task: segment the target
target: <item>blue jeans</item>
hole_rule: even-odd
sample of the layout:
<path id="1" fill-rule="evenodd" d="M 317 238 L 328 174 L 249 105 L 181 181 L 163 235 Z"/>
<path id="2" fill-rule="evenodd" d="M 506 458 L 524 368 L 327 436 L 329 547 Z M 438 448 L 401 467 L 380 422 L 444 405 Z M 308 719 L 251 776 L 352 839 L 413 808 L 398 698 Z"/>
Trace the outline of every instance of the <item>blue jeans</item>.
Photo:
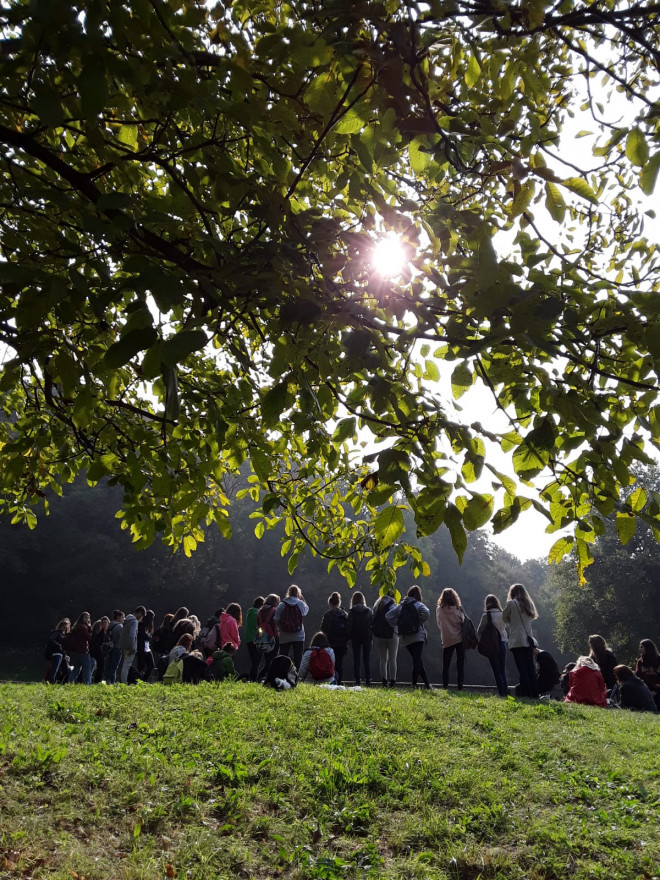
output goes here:
<path id="1" fill-rule="evenodd" d="M 51 657 L 50 666 L 47 679 L 49 683 L 54 684 L 56 680 L 59 669 L 63 659 L 63 653 L 54 653 Z"/>
<path id="2" fill-rule="evenodd" d="M 506 643 L 501 641 L 499 650 L 497 655 L 488 658 L 492 669 L 499 695 L 503 697 L 508 697 L 508 689 L 505 664 L 506 658 Z"/>
<path id="3" fill-rule="evenodd" d="M 74 683 L 77 679 L 80 673 L 82 676 L 82 683 L 88 685 L 92 684 L 93 662 L 90 654 L 79 654 L 74 652 L 70 652 L 70 659 L 72 664 L 72 668 L 69 676 L 68 683 Z"/>
<path id="4" fill-rule="evenodd" d="M 117 672 L 122 655 L 121 648 L 119 647 L 113 647 L 106 658 L 105 665 L 105 679 L 108 684 L 113 684 L 116 682 Z"/>

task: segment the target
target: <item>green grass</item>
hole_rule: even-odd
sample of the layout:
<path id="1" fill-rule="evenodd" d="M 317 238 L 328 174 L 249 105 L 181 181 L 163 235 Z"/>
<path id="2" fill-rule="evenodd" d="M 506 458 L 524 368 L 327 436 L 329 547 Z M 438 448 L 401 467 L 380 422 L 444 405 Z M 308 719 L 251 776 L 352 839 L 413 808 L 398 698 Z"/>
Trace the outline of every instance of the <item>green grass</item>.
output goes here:
<path id="1" fill-rule="evenodd" d="M 657 717 L 558 704 L 532 704 L 468 694 L 379 690 L 335 693 L 304 686 L 281 694 L 253 685 L 233 685 L 105 687 L 0 686 L 0 878 L 235 878 L 441 878 L 445 880 L 574 880 L 654 878 L 660 876 L 660 729 Z"/>

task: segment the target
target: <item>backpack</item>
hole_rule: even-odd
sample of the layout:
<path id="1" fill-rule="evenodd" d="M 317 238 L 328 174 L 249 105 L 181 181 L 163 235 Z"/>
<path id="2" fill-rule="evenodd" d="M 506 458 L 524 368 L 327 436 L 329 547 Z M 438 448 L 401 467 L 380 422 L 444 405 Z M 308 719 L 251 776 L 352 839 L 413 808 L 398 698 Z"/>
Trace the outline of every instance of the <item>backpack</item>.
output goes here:
<path id="1" fill-rule="evenodd" d="M 462 624 L 462 638 L 463 644 L 466 650 L 476 649 L 478 645 L 478 640 L 475 628 L 469 616 L 463 610 L 464 616 Z"/>
<path id="2" fill-rule="evenodd" d="M 407 597 L 401 604 L 401 608 L 397 624 L 397 628 L 400 635 L 405 636 L 415 635 L 418 631 L 420 627 L 420 622 L 419 615 L 417 611 L 415 599 L 411 597 Z"/>
<path id="3" fill-rule="evenodd" d="M 387 639 L 391 639 L 394 634 L 394 629 L 386 620 L 386 615 L 391 609 L 395 603 L 393 597 L 383 597 L 378 603 L 372 619 L 372 625 L 373 635 L 378 638 Z M 389 598 L 389 602 L 385 601 Z"/>
<path id="4" fill-rule="evenodd" d="M 346 612 L 338 608 L 331 612 L 328 629 L 331 631 L 327 635 L 332 646 L 336 645 L 340 647 L 345 647 L 348 640 L 347 628 L 348 624 L 348 618 Z"/>
<path id="5" fill-rule="evenodd" d="M 100 647 L 101 652 L 103 656 L 108 656 L 111 652 L 114 646 L 113 638 L 112 633 L 115 628 L 117 624 L 115 620 L 109 627 L 105 634 Z"/>
<path id="6" fill-rule="evenodd" d="M 309 668 L 312 678 L 316 681 L 331 679 L 334 675 L 334 664 L 331 656 L 325 648 L 313 647 L 311 653 L 309 660 Z"/>
<path id="7" fill-rule="evenodd" d="M 291 633 L 295 633 L 299 632 L 303 624 L 303 615 L 297 603 L 292 603 L 284 602 L 284 608 L 279 620 L 279 625 L 282 632 Z"/>
<path id="8" fill-rule="evenodd" d="M 163 684 L 168 685 L 177 684 L 183 682 L 183 659 L 180 658 L 168 664 L 166 671 L 163 677 Z"/>
<path id="9" fill-rule="evenodd" d="M 477 649 L 479 653 L 488 658 L 496 657 L 499 653 L 501 642 L 501 636 L 499 631 L 492 622 L 492 616 L 490 610 L 487 613 L 487 623 L 479 639 Z"/>

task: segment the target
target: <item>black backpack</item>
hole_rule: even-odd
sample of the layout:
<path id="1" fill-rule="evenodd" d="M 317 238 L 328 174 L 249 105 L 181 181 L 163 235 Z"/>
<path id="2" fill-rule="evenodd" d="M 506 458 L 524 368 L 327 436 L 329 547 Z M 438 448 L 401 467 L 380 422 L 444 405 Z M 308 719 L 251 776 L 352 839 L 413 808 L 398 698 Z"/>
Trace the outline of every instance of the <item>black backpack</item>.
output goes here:
<path id="1" fill-rule="evenodd" d="M 378 602 L 372 620 L 372 629 L 374 637 L 385 639 L 391 639 L 394 634 L 394 629 L 386 620 L 386 614 L 391 610 L 396 601 L 390 596 L 384 596 Z"/>
<path id="2" fill-rule="evenodd" d="M 419 631 L 420 625 L 420 621 L 416 606 L 416 600 L 411 597 L 407 597 L 401 604 L 401 608 L 397 624 L 399 635 L 404 636 L 414 635 Z"/>
<path id="3" fill-rule="evenodd" d="M 472 621 L 461 606 L 464 616 L 462 627 L 462 638 L 464 646 L 466 650 L 472 650 L 478 648 L 478 640 L 475 628 Z"/>
<path id="4" fill-rule="evenodd" d="M 488 658 L 496 657 L 500 651 L 501 637 L 499 630 L 495 626 L 492 621 L 492 615 L 489 610 L 487 613 L 487 623 L 479 639 L 477 649 L 479 653 Z"/>
<path id="5" fill-rule="evenodd" d="M 336 645 L 340 647 L 345 647 L 348 640 L 347 627 L 348 629 L 348 620 L 347 613 L 341 609 L 338 608 L 331 611 L 329 631 L 328 637 L 331 645 Z"/>
<path id="6" fill-rule="evenodd" d="M 271 687 L 279 690 L 283 689 L 282 685 L 277 683 L 276 679 L 286 682 L 292 688 L 296 686 L 298 679 L 296 667 L 289 656 L 280 654 L 274 658 L 269 668 L 267 676 L 264 682 L 264 686 Z"/>

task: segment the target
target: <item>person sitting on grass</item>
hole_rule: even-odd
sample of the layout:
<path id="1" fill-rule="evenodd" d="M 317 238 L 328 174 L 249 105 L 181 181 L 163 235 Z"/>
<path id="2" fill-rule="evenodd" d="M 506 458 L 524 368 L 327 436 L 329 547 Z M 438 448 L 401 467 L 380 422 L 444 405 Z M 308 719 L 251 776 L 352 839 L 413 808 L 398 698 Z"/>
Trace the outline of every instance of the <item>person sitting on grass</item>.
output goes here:
<path id="1" fill-rule="evenodd" d="M 313 636 L 309 647 L 303 655 L 298 675 L 299 681 L 314 684 L 335 684 L 335 656 L 327 636 L 324 632 L 320 631 Z"/>
<path id="2" fill-rule="evenodd" d="M 640 655 L 636 662 L 635 675 L 644 682 L 652 693 L 657 708 L 660 709 L 660 654 L 654 642 L 649 639 L 643 639 L 639 644 Z"/>
<path id="3" fill-rule="evenodd" d="M 614 674 L 618 685 L 613 695 L 616 703 L 620 708 L 638 711 L 656 712 L 656 705 L 652 693 L 646 684 L 636 676 L 631 668 L 625 665 L 617 665 L 614 669 Z"/>
<path id="4" fill-rule="evenodd" d="M 610 649 L 604 637 L 598 634 L 594 634 L 589 636 L 588 640 L 590 651 L 589 655 L 598 665 L 605 681 L 608 691 L 612 690 L 616 684 L 614 673 L 614 669 L 617 665 L 617 658 Z"/>
<path id="5" fill-rule="evenodd" d="M 232 642 L 226 642 L 221 649 L 214 652 L 208 662 L 208 669 L 210 677 L 215 681 L 234 680 L 237 678 L 233 659 L 236 649 Z"/>
<path id="6" fill-rule="evenodd" d="M 588 705 L 592 705 L 607 708 L 607 692 L 604 679 L 597 664 L 589 656 L 580 656 L 577 661 L 575 667 L 569 674 L 569 691 L 564 701 Z"/>

